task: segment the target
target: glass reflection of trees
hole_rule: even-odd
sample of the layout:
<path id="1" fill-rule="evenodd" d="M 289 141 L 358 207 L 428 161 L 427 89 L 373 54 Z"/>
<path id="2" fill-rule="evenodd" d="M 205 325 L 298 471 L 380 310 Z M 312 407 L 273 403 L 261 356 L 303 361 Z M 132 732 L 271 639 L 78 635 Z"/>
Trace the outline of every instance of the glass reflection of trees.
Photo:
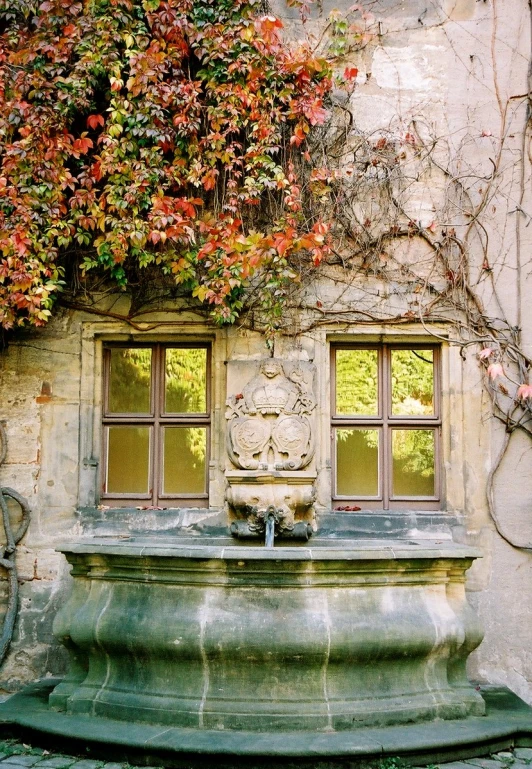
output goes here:
<path id="1" fill-rule="evenodd" d="M 422 417 L 434 414 L 434 350 L 430 348 L 421 349 L 391 348 L 379 350 L 375 349 L 352 348 L 336 350 L 336 414 L 340 416 L 373 417 L 379 415 L 379 354 L 384 356 L 384 369 L 391 380 L 389 402 L 384 404 L 384 411 L 395 417 Z M 420 429 L 393 430 L 392 458 L 395 493 L 407 496 L 434 496 L 435 443 L 433 430 Z M 357 440 L 363 440 L 367 447 L 363 452 L 366 458 L 375 454 L 378 444 L 378 430 L 359 430 Z M 348 440 L 351 433 L 347 430 L 336 430 L 338 443 Z M 346 460 L 346 453 L 341 451 L 342 459 Z M 338 472 L 345 472 L 344 468 L 337 467 Z"/>
<path id="2" fill-rule="evenodd" d="M 151 413 L 152 348 L 130 347 L 111 349 L 108 409 L 109 413 L 118 414 L 146 414 Z M 165 400 L 164 411 L 169 414 L 205 414 L 207 410 L 206 394 L 207 390 L 207 348 L 173 348 L 169 347 L 164 350 L 165 358 Z M 204 466 L 206 454 L 206 428 L 189 426 L 186 432 L 187 448 L 198 468 Z"/>
<path id="3" fill-rule="evenodd" d="M 434 430 L 424 430 L 407 429 L 403 430 L 393 430 L 392 452 L 393 456 L 393 495 L 408 496 L 434 496 L 434 479 L 435 455 Z"/>
<path id="4" fill-rule="evenodd" d="M 392 359 L 392 414 L 397 415 L 429 415 L 434 413 L 433 392 L 434 366 L 434 354 L 432 349 L 393 349 L 391 353 Z"/>
<path id="5" fill-rule="evenodd" d="M 206 394 L 207 372 L 207 348 L 167 348 L 165 352 L 165 405 L 164 409 L 166 413 L 205 413 L 207 409 Z M 202 427 L 189 427 L 186 431 L 186 443 L 192 459 L 192 463 L 195 470 L 203 470 L 206 456 L 206 430 Z"/>
<path id="6" fill-rule="evenodd" d="M 206 348 L 167 348 L 165 359 L 165 412 L 170 413 L 205 413 L 207 409 L 206 399 L 207 353 Z"/>
<path id="7" fill-rule="evenodd" d="M 365 349 L 337 349 L 336 354 L 336 413 L 343 415 L 358 415 L 373 416 L 378 414 L 378 351 Z"/>
<path id="8" fill-rule="evenodd" d="M 398 416 L 426 416 L 434 413 L 434 351 L 430 349 L 391 349 L 392 413 Z M 394 430 L 393 447 L 394 485 L 406 489 L 415 489 L 415 491 L 395 492 L 430 496 L 434 495 L 434 467 L 435 457 L 434 434 L 432 430 L 410 430 Z"/>
<path id="9" fill-rule="evenodd" d="M 112 348 L 110 352 L 110 372 L 108 410 L 110 413 L 133 414 L 146 414 L 151 413 L 150 393 L 152 348 Z"/>

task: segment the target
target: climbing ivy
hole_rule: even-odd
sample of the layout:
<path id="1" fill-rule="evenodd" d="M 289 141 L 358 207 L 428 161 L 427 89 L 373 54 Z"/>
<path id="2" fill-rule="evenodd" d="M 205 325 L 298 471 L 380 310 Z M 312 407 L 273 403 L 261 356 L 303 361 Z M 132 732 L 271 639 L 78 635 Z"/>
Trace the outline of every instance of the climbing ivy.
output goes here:
<path id="1" fill-rule="evenodd" d="M 301 179 L 311 159 L 305 146 L 310 128 L 325 121 L 324 100 L 332 86 L 329 64 L 306 47 L 290 48 L 280 38 L 281 21 L 263 13 L 255 0 L 15 0 L 0 0 L 0 326 L 45 325 L 62 288 L 75 286 L 82 276 L 100 275 L 124 290 L 156 278 L 210 307 L 217 322 L 233 322 L 242 308 L 244 290 L 252 288 L 273 329 L 285 288 L 297 278 L 293 258 L 318 266 L 328 248 L 328 224 L 311 213 L 316 186 L 303 189 Z"/>

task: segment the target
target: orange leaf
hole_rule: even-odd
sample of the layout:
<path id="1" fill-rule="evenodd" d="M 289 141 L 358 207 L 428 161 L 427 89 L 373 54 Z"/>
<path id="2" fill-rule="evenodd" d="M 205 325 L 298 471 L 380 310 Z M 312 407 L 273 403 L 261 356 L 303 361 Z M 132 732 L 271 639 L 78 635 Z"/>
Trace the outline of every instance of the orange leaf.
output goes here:
<path id="1" fill-rule="evenodd" d="M 358 68 L 354 67 L 346 67 L 343 74 L 345 80 L 351 81 L 356 79 L 356 78 L 358 74 Z"/>
<path id="2" fill-rule="evenodd" d="M 322 99 L 315 99 L 310 105 L 304 107 L 303 111 L 305 115 L 311 124 L 312 125 L 319 125 L 324 123 L 326 119 L 328 114 L 327 110 L 322 107 Z"/>
<path id="3" fill-rule="evenodd" d="M 103 126 L 105 121 L 103 116 L 99 114 L 93 114 L 88 116 L 87 120 L 87 124 L 90 129 L 96 130 L 98 126 Z"/>
<path id="4" fill-rule="evenodd" d="M 519 398 L 526 399 L 532 398 L 532 385 L 521 384 L 517 391 L 517 395 Z"/>
<path id="5" fill-rule="evenodd" d="M 218 169 L 210 169 L 203 178 L 203 186 L 205 190 L 212 190 L 216 185 L 216 178 L 218 175 Z"/>
<path id="6" fill-rule="evenodd" d="M 75 140 L 72 146 L 74 153 L 86 154 L 91 147 L 93 147 L 93 143 L 91 139 L 87 137 L 83 137 Z"/>

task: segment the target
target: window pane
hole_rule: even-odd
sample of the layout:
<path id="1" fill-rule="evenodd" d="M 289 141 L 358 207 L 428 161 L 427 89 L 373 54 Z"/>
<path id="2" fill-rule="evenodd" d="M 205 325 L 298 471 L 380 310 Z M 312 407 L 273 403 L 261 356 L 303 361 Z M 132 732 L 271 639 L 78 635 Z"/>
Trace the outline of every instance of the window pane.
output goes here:
<path id="1" fill-rule="evenodd" d="M 203 494 L 206 490 L 206 479 L 205 475 L 206 463 L 207 429 L 202 427 L 165 427 L 164 432 L 164 473 L 163 494 Z"/>
<path id="2" fill-rule="evenodd" d="M 432 349 L 401 350 L 397 349 L 391 351 L 392 361 L 392 415 L 429 415 L 434 413 L 434 353 Z"/>
<path id="3" fill-rule="evenodd" d="M 108 408 L 110 413 L 151 413 L 150 401 L 151 381 L 151 348 L 115 348 L 110 350 L 111 361 L 110 368 Z"/>
<path id="4" fill-rule="evenodd" d="M 109 426 L 108 431 L 108 453 L 106 493 L 149 494 L 149 479 L 150 427 L 121 426 Z"/>
<path id="5" fill-rule="evenodd" d="M 362 496 L 378 496 L 379 492 L 378 466 L 379 442 L 379 431 L 375 429 L 337 429 L 336 434 L 336 471 L 337 475 L 336 486 L 336 495 L 357 497 Z"/>
<path id="6" fill-rule="evenodd" d="M 207 383 L 207 348 L 167 348 L 166 353 L 165 376 L 165 413 L 205 413 L 207 409 L 206 399 Z"/>
<path id="7" fill-rule="evenodd" d="M 363 415 L 378 415 L 378 404 L 378 350 L 353 349 L 345 350 L 337 349 L 336 354 L 336 414 Z"/>
<path id="8" fill-rule="evenodd" d="M 434 475 L 435 459 L 435 430 L 404 430 L 392 430 L 393 478 L 393 496 L 408 496 L 431 497 L 435 495 Z"/>

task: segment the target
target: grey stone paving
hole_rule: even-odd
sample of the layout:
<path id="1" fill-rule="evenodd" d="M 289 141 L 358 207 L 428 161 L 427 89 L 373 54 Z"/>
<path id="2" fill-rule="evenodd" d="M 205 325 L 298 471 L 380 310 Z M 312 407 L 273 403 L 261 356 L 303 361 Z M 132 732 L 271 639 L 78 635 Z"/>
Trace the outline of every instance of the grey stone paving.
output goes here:
<path id="1" fill-rule="evenodd" d="M 47 750 L 10 740 L 0 740 L 0 769 L 132 769 L 130 764 L 123 762 L 107 762 L 103 760 L 85 759 Z M 404 769 L 532 769 L 532 748 L 518 747 L 513 750 L 507 750 L 488 756 L 466 760 L 409 767 Z M 380 769 L 400 769 L 404 766 L 400 759 L 383 759 L 380 763 Z M 142 769 L 161 769 L 157 767 L 143 766 Z M 282 762 L 279 762 L 279 769 L 282 769 Z M 209 767 L 207 761 L 204 766 Z M 238 765 L 235 761 L 235 769 Z"/>
<path id="2" fill-rule="evenodd" d="M 507 750 L 488 757 L 472 758 L 467 760 L 435 764 L 431 764 L 430 769 L 438 767 L 442 769 L 532 769 L 532 748 L 515 748 L 513 751 Z M 410 769 L 423 769 L 423 767 L 413 767 Z"/>

